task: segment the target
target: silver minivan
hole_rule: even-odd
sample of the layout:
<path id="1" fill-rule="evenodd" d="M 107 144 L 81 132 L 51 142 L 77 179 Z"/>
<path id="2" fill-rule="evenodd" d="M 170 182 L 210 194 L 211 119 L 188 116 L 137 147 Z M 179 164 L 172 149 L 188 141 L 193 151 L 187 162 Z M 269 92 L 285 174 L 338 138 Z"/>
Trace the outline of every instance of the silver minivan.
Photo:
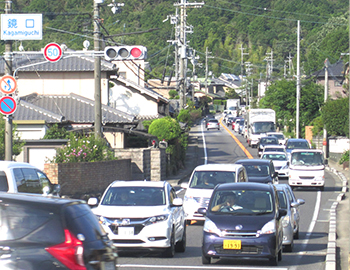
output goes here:
<path id="1" fill-rule="evenodd" d="M 235 164 L 204 164 L 196 167 L 192 173 L 189 182 L 180 184 L 182 188 L 186 189 L 183 206 L 185 213 L 185 217 L 188 224 L 194 221 L 204 221 L 205 217 L 201 214 L 197 212 L 199 208 L 207 207 L 214 188 L 218 184 L 224 183 L 247 182 L 248 178 L 246 171 L 243 165 Z"/>

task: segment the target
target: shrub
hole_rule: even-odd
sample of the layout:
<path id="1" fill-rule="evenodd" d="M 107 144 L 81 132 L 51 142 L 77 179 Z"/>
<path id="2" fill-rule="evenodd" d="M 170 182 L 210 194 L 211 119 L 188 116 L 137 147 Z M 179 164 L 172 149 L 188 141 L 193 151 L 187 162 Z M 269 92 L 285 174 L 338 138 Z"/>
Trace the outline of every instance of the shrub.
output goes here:
<path id="1" fill-rule="evenodd" d="M 343 164 L 344 162 L 349 161 L 349 150 L 347 151 L 345 151 L 341 157 L 339 161 L 339 164 Z"/>
<path id="2" fill-rule="evenodd" d="M 63 163 L 86 162 L 94 162 L 112 160 L 118 159 L 114 155 L 114 151 L 110 150 L 110 149 L 105 140 L 99 137 L 95 137 L 95 134 L 90 135 L 78 135 L 74 133 L 70 133 L 69 140 L 66 146 L 57 150 L 55 155 L 52 160 L 47 161 L 53 163 Z"/>

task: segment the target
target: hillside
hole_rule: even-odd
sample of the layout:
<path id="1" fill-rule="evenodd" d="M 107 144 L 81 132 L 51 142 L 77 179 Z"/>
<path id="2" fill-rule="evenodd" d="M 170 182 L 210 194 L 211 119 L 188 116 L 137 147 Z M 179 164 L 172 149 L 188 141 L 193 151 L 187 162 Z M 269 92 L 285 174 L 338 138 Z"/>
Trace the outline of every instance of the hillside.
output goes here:
<path id="1" fill-rule="evenodd" d="M 187 8 L 187 24 L 193 26 L 193 33 L 187 35 L 190 47 L 196 50 L 200 63 L 204 64 L 206 46 L 213 57 L 209 62 L 209 69 L 218 77 L 222 72 L 240 74 L 241 70 L 241 47 L 245 48 L 244 61 L 253 63 L 252 69 L 253 77 L 264 77 L 266 73 L 266 57 L 273 56 L 274 76 L 283 76 L 285 62 L 289 57 L 293 58 L 293 63 L 296 68 L 297 20 L 300 20 L 301 30 L 301 65 L 303 74 L 308 75 L 317 70 L 321 69 L 326 58 L 332 63 L 336 62 L 342 53 L 346 53 L 349 49 L 347 1 L 312 0 L 308 1 L 256 0 L 231 1 L 227 0 L 207 0 L 202 8 L 193 9 Z M 105 0 L 100 9 L 102 26 L 101 30 L 107 45 L 127 44 L 132 45 L 145 45 L 148 49 L 148 59 L 154 76 L 161 77 L 165 67 L 167 76 L 174 67 L 174 48 L 166 41 L 174 39 L 174 28 L 169 21 L 163 22 L 169 15 L 174 15 L 176 9 L 174 5 L 177 1 L 163 0 L 127 0 L 119 13 L 113 14 L 109 5 L 113 0 Z M 43 13 L 43 41 L 22 41 L 25 50 L 39 50 L 50 42 L 65 43 L 69 48 L 82 49 L 82 42 L 87 39 L 93 44 L 93 0 L 13 0 L 13 13 Z M 205 70 L 204 65 L 195 67 L 199 76 L 203 76 Z M 13 50 L 17 50 L 20 42 L 13 42 Z M 1 41 L 0 52 L 4 53 L 4 41 Z M 135 32 L 146 32 L 141 34 L 130 34 Z M 193 68 L 189 61 L 189 69 Z"/>

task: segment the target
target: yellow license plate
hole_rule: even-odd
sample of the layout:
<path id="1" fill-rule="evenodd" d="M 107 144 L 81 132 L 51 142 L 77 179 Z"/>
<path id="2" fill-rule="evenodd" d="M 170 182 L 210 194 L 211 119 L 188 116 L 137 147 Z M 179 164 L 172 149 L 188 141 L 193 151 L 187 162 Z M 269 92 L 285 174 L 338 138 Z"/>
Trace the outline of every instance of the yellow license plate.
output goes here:
<path id="1" fill-rule="evenodd" d="M 223 243 L 223 249 L 241 249 L 241 240 L 224 240 Z"/>

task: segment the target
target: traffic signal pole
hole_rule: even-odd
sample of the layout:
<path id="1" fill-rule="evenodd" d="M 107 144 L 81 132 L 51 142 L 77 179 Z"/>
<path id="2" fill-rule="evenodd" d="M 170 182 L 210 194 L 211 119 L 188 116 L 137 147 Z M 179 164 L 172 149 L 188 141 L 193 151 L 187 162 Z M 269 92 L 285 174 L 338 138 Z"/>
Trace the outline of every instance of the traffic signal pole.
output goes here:
<path id="1" fill-rule="evenodd" d="M 95 137 L 101 137 L 102 129 L 102 124 L 101 107 L 102 109 L 101 100 L 101 59 L 97 52 L 99 52 L 100 48 L 100 28 L 99 24 L 100 22 L 99 5 L 99 1 L 94 0 L 94 79 L 95 85 L 94 83 L 95 89 L 94 95 L 95 103 L 95 125 L 94 127 Z"/>
<path id="2" fill-rule="evenodd" d="M 13 145 L 12 132 L 13 126 L 12 119 L 13 119 L 11 114 L 6 116 L 5 127 L 5 157 L 4 157 L 6 161 L 12 161 L 12 149 Z M 11 75 L 12 77 L 12 40 L 5 40 L 5 65 L 4 69 L 5 71 L 5 75 Z M 5 14 L 11 14 L 12 12 L 12 1 L 10 0 L 5 2 Z"/>

